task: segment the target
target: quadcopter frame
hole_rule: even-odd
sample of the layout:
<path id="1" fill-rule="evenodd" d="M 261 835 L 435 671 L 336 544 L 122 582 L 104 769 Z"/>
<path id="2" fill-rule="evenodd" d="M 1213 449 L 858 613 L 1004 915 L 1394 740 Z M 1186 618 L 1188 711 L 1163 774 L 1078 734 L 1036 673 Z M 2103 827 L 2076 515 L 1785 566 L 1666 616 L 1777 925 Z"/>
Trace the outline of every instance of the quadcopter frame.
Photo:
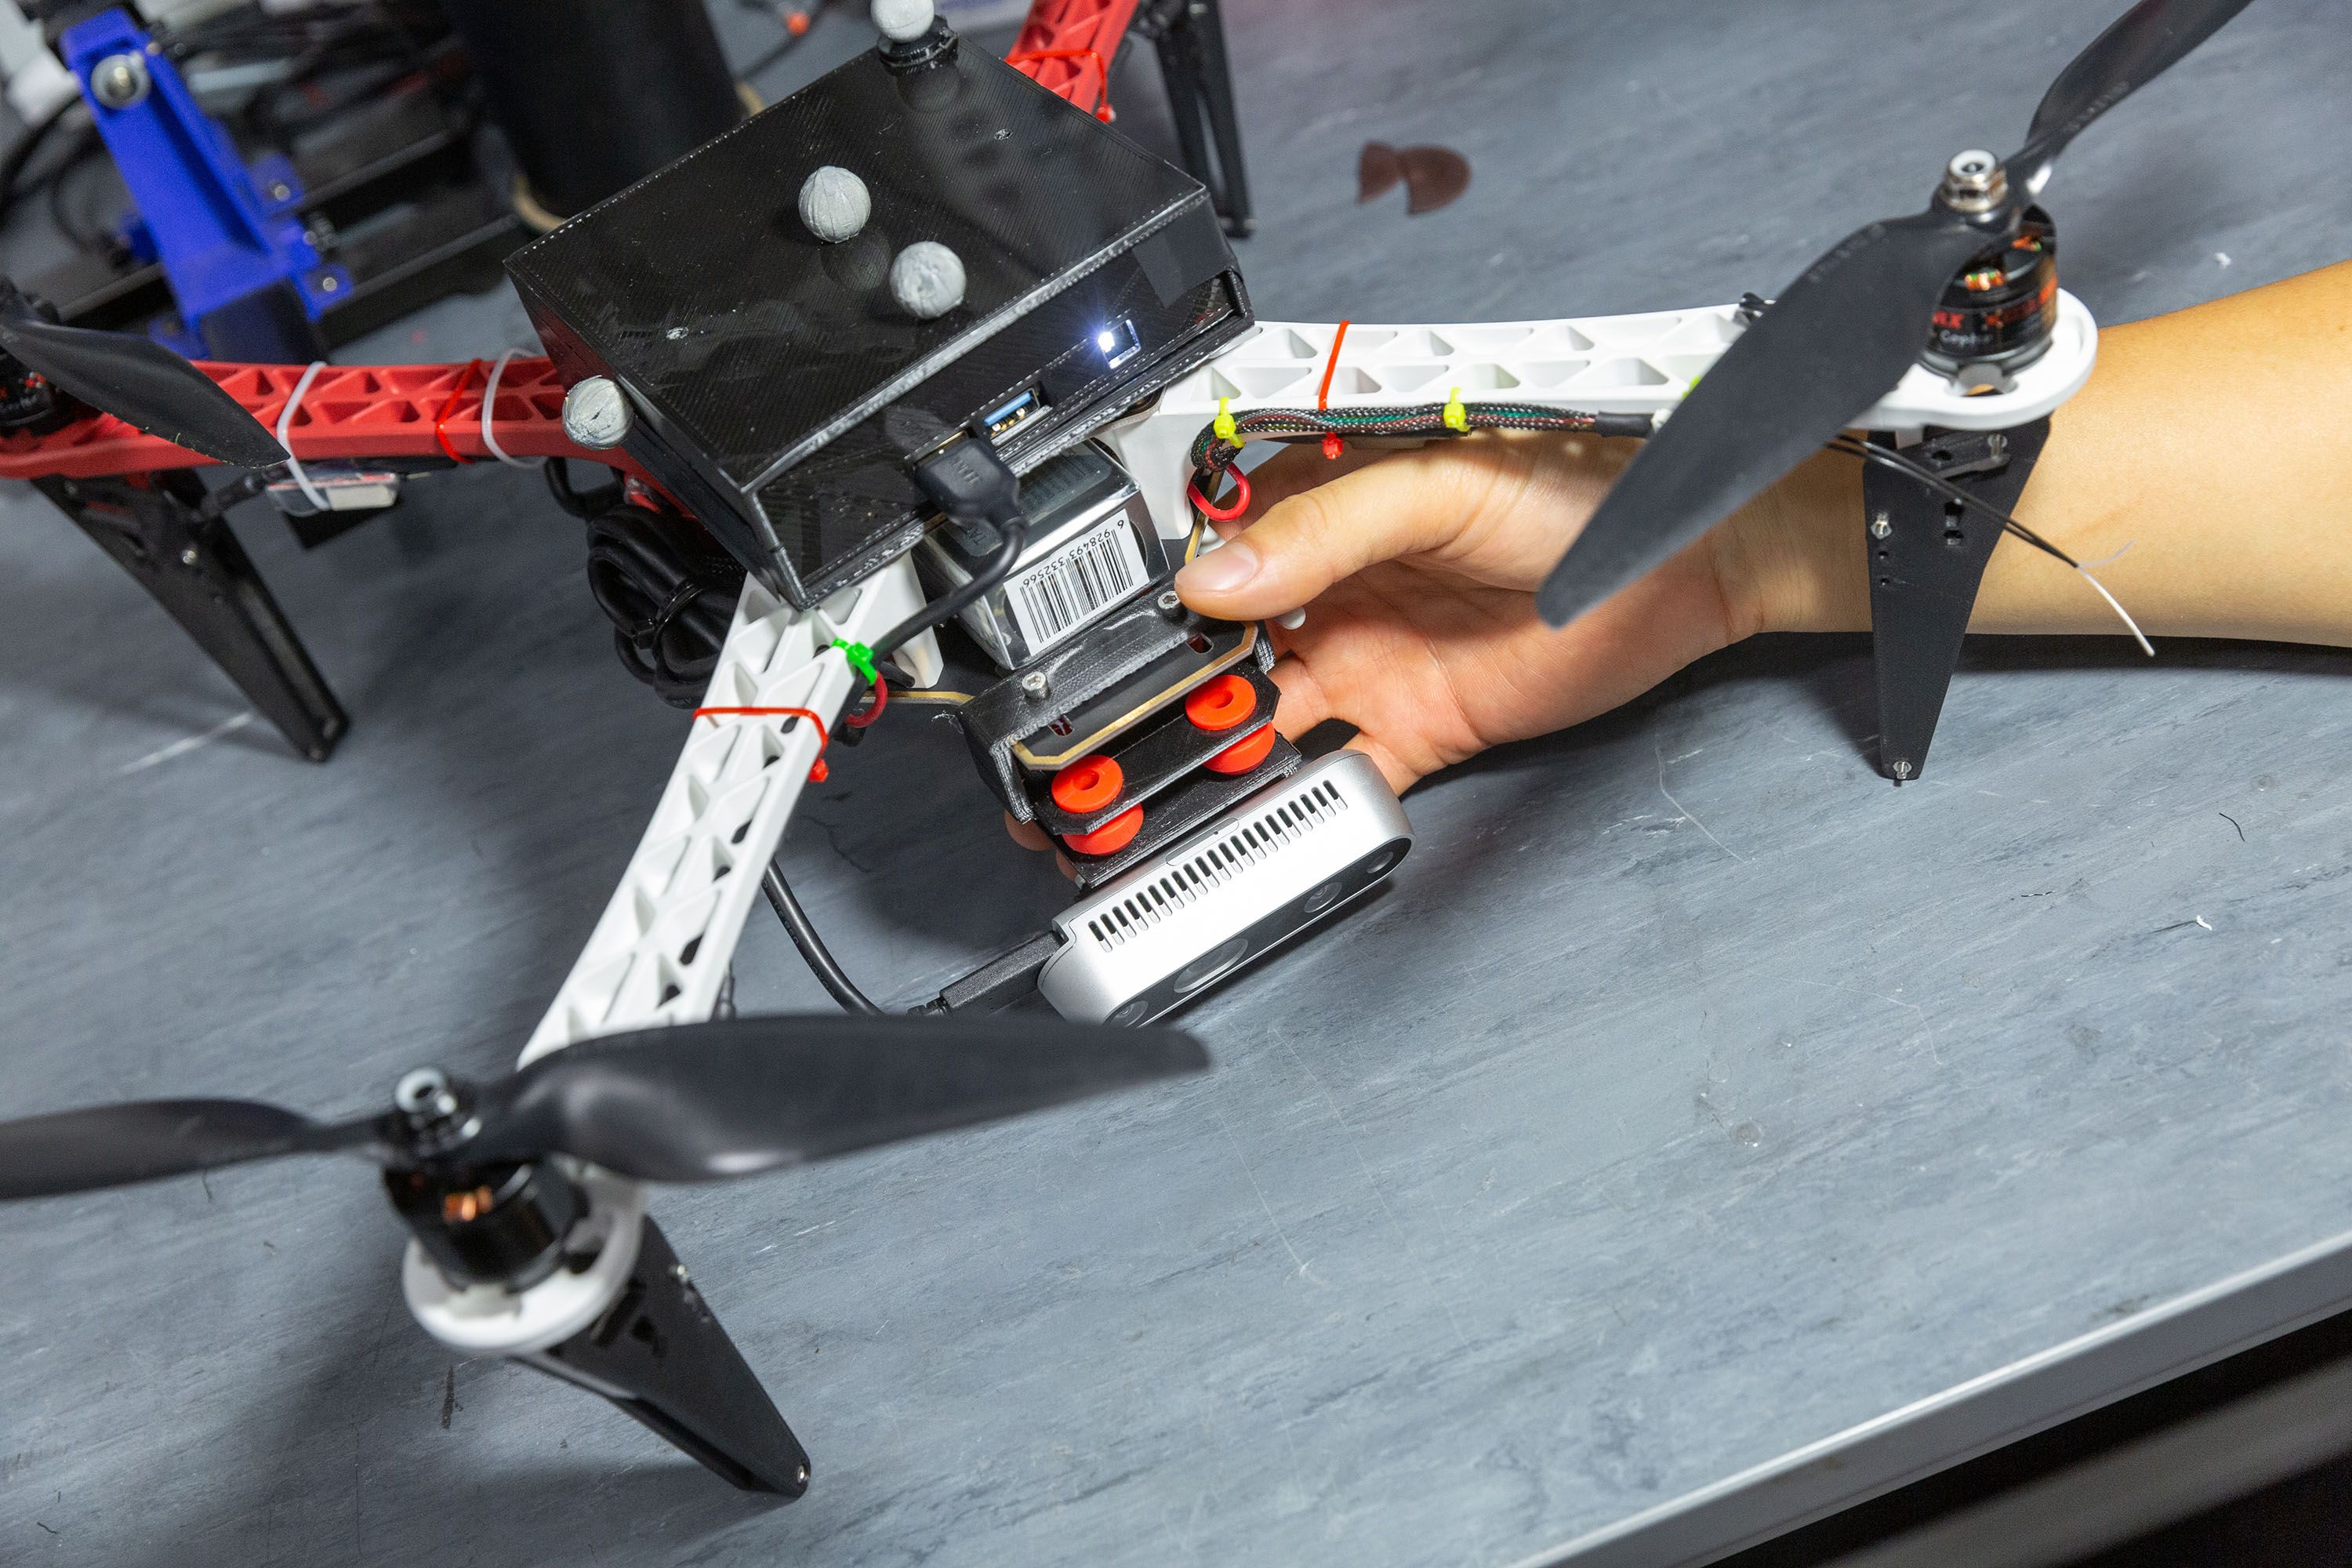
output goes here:
<path id="1" fill-rule="evenodd" d="M 829 725 L 869 679 L 850 659 L 926 603 L 911 558 L 903 555 L 808 608 L 796 608 L 749 576 L 683 750 L 613 897 L 525 1048 L 526 1062 L 592 1037 L 707 1019 L 719 1008 L 735 947 L 806 784 L 824 775 Z M 1163 541 L 1193 534 L 1187 453 L 1222 416 L 1295 406 L 1335 412 L 1496 403 L 1663 421 L 1748 327 L 1740 306 L 1549 321 L 1394 326 L 1265 322 L 1106 428 L 1099 438 L 1132 476 Z M 736 1485 L 794 1496 L 808 1484 L 808 1459 L 646 1215 L 642 1185 L 583 1169 L 593 1254 L 529 1286 L 453 1285 L 413 1241 L 402 1274 L 411 1311 L 434 1337 L 469 1352 L 506 1354 L 603 1394 Z M 95 414 L 51 432 L 0 437 L 0 477 L 30 479 L 143 583 L 306 755 L 323 760 L 345 720 L 199 483 L 194 454 Z M 349 368 L 211 364 L 200 367 L 306 464 L 356 461 L 408 472 L 479 459 L 585 458 L 646 479 L 626 458 L 579 447 L 562 429 L 563 388 L 547 360 L 508 358 L 493 378 L 471 364 Z M 1887 478 L 1872 468 L 1864 481 L 1885 772 L 1915 777 L 1940 709 L 1976 589 L 1999 530 L 1971 526 L 1912 472 Z M 2081 302 L 2061 293 L 2049 348 L 1997 391 L 1977 396 L 1922 365 L 1852 423 L 1876 442 L 1924 453 L 1921 468 L 2005 508 L 2021 490 L 2053 410 L 2084 384 L 2095 361 L 2096 329 Z M 919 686 L 937 681 L 943 661 L 928 631 L 894 656 Z M 1228 196 L 1247 217 L 1237 156 L 1225 164 Z M 1071 5 L 1105 26 L 1118 5 Z M 1086 73 L 1071 69 L 1059 90 L 1082 92 Z"/>

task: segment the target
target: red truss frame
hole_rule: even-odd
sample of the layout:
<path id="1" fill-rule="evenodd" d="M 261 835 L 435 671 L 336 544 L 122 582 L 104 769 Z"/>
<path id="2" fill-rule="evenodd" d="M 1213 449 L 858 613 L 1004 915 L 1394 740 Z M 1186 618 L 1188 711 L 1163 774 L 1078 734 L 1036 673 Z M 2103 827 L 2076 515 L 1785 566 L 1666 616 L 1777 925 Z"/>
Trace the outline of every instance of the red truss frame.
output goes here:
<path id="1" fill-rule="evenodd" d="M 293 456 L 303 463 L 450 457 L 467 462 L 494 457 L 482 439 L 482 395 L 489 362 L 458 363 L 325 366 L 303 395 L 285 437 Z M 108 415 L 92 415 L 47 435 L 18 433 L 0 437 L 0 479 L 86 479 L 208 466 L 213 460 L 138 430 Z M 1058 95 L 1090 110 L 1103 94 L 1100 68 L 1113 58 L 1138 0 L 1036 0 L 1013 53 L 1047 53 L 1015 66 Z M 515 358 L 501 374 L 490 428 L 499 447 L 515 458 L 570 457 L 637 472 L 624 453 L 581 448 L 562 433 L 561 413 L 565 389 L 544 357 Z M 273 433 L 305 366 L 197 362 L 201 368 Z"/>

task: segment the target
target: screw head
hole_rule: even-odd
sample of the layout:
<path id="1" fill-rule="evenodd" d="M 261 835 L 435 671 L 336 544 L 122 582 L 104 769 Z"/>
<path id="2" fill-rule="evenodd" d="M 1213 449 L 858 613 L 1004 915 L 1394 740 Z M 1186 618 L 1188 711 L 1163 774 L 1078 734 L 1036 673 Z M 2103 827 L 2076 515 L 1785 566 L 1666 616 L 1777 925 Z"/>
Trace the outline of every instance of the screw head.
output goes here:
<path id="1" fill-rule="evenodd" d="M 184 549 L 179 557 L 183 564 L 189 567 L 195 567 L 199 563 L 199 552 L 194 547 L 191 546 Z"/>
<path id="2" fill-rule="evenodd" d="M 582 447 L 596 451 L 619 446 L 629 433 L 632 418 L 627 399 L 616 384 L 605 376 L 586 376 L 567 392 L 562 409 L 562 424 L 567 437 Z"/>
<path id="3" fill-rule="evenodd" d="M 1180 595 L 1173 588 L 1162 591 L 1157 597 L 1156 605 L 1163 614 L 1173 615 L 1179 612 L 1182 607 L 1182 603 Z"/>
<path id="4" fill-rule="evenodd" d="M 135 53 L 121 53 L 102 58 L 90 73 L 91 92 L 102 107 L 114 110 L 126 110 L 142 101 L 150 90 L 152 82 L 144 59 Z"/>
<path id="5" fill-rule="evenodd" d="M 1041 670 L 1028 672 L 1022 677 L 1020 683 L 1022 691 L 1032 700 L 1042 700 L 1050 694 L 1051 683 L 1047 675 Z"/>
<path id="6" fill-rule="evenodd" d="M 1891 770 L 1895 779 L 1900 781 L 1908 779 L 1912 773 L 1912 764 L 1908 760 L 1899 759 L 1893 763 Z"/>
<path id="7" fill-rule="evenodd" d="M 1874 513 L 1869 526 L 1869 531 L 1874 538 L 1884 540 L 1891 534 L 1891 523 L 1886 513 L 1883 510 Z"/>

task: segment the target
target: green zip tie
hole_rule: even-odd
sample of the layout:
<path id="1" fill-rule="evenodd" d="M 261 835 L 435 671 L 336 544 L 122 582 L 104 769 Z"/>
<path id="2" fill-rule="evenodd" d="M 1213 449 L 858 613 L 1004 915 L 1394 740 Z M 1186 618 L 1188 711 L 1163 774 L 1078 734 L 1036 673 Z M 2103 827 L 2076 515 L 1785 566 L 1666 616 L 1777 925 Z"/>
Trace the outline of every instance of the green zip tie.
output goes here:
<path id="1" fill-rule="evenodd" d="M 835 637 L 829 646 L 841 649 L 844 653 L 846 662 L 869 683 L 877 682 L 879 679 L 871 648 L 867 645 Z"/>

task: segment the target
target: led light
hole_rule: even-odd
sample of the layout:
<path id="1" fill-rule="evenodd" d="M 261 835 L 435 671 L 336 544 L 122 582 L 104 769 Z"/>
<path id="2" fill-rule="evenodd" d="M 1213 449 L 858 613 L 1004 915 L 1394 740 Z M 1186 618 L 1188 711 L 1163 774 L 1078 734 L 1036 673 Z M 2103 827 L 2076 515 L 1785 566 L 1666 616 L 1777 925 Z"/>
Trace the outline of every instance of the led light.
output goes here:
<path id="1" fill-rule="evenodd" d="M 1125 319 L 1119 319 L 1097 330 L 1094 341 L 1107 365 L 1115 370 L 1140 352 L 1140 344 L 1132 323 Z"/>

